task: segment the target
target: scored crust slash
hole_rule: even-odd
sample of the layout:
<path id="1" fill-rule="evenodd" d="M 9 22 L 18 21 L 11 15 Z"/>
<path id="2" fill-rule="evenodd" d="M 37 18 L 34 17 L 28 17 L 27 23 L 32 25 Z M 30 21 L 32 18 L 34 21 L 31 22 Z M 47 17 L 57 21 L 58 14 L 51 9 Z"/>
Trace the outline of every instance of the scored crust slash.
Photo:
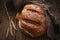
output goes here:
<path id="1" fill-rule="evenodd" d="M 19 26 L 20 26 L 20 29 L 24 30 L 25 33 L 27 33 L 29 35 L 34 38 L 35 37 L 41 36 L 44 35 L 46 32 L 47 31 L 47 20 L 46 20 L 46 16 L 45 16 L 43 8 L 38 5 L 35 4 L 28 4 L 24 6 L 24 7 L 21 13 L 19 12 L 16 14 L 16 19 L 18 19 L 18 21 L 19 21 L 20 25 Z M 21 25 L 21 26 L 20 25 Z"/>

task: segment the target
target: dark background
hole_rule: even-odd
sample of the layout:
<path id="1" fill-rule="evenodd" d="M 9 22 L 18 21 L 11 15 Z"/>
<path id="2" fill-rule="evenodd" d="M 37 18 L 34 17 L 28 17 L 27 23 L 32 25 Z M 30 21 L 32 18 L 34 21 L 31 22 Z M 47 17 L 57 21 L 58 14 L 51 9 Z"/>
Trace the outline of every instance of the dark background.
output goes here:
<path id="1" fill-rule="evenodd" d="M 4 5 L 5 3 L 3 2 L 7 2 L 6 6 L 7 4 L 8 6 L 7 5 L 10 16 L 15 16 L 16 14 L 16 12 L 18 12 L 20 6 L 24 4 L 25 2 L 30 1 L 32 1 L 30 0 L 0 0 L 0 40 L 16 40 L 18 39 L 19 40 L 20 38 L 17 36 L 16 37 L 16 39 L 15 38 L 15 37 L 9 36 L 10 37 L 6 38 L 6 31 L 9 26 L 8 16 L 5 14 L 7 13 Z M 33 1 L 38 1 L 49 5 L 53 5 L 50 7 L 48 7 L 52 15 L 54 15 L 54 17 L 56 17 L 57 22 L 60 26 L 60 0 L 32 0 Z M 57 39 L 58 40 L 60 40 L 60 39 L 58 38 L 60 38 L 60 34 L 59 34 L 55 34 L 58 36 L 59 35 L 59 36 Z M 7 3 L 11 2 L 10 3 L 10 4 Z M 19 31 L 18 34 L 19 36 Z M 17 33 L 15 34 L 17 35 Z M 60 27 L 59 26 L 59 28 L 60 28 Z M 21 40 L 22 40 L 23 39 L 21 39 Z M 37 40 L 38 40 L 38 39 L 37 38 Z"/>

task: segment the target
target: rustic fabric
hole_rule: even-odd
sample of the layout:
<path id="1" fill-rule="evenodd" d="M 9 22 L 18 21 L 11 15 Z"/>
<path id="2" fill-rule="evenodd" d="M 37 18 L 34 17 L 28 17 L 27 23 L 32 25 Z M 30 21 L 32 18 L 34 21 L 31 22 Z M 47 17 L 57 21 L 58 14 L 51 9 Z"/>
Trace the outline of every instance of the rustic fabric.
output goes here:
<path id="1" fill-rule="evenodd" d="M 58 36 L 59 34 L 56 36 L 53 35 L 54 34 L 54 32 L 52 32 L 53 34 L 51 34 L 51 33 L 49 34 L 48 32 L 47 34 L 43 35 L 43 37 L 38 37 L 38 38 L 31 38 L 25 35 L 24 35 L 24 33 L 21 32 L 21 30 L 18 28 L 18 23 L 16 23 L 17 26 L 16 27 L 18 29 L 17 31 L 13 29 L 15 32 L 14 36 L 11 36 L 11 34 L 9 33 L 8 37 L 6 37 L 6 33 L 9 26 L 9 21 L 8 21 L 8 17 L 6 13 L 6 11 L 4 7 L 3 2 L 2 0 L 0 1 L 0 40 L 48 40 L 49 38 L 52 38 L 52 40 L 59 40 L 59 36 Z M 54 15 L 56 15 L 58 17 L 58 20 L 59 20 L 60 14 L 57 13 L 56 14 L 54 13 Z M 47 34 L 49 35 L 52 35 L 50 37 L 49 36 L 47 37 Z M 16 14 L 11 12 L 9 14 L 11 13 L 11 14 Z M 53 9 L 53 6 L 52 9 L 50 8 L 51 9 L 50 11 Z M 15 20 L 14 22 L 17 21 L 14 19 Z M 57 22 L 60 23 L 60 21 Z M 51 29 L 51 27 L 49 29 Z M 54 27 L 52 29 L 54 29 Z M 54 8 L 54 9 L 56 9 Z M 55 11 L 53 10 L 55 12 Z M 56 38 L 54 39 L 54 38 Z M 52 12 L 53 13 L 53 12 Z M 53 37 L 52 37 L 53 36 Z M 49 38 L 48 38 L 49 37 Z M 47 38 L 47 39 L 46 38 Z M 51 40 L 51 39 L 50 40 Z"/>

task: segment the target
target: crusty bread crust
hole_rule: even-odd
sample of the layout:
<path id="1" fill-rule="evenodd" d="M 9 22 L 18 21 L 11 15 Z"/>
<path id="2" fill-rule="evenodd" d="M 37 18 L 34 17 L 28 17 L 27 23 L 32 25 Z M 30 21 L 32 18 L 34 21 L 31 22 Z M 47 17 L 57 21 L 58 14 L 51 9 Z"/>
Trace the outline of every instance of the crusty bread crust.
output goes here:
<path id="1" fill-rule="evenodd" d="M 19 25 L 19 27 L 21 22 L 21 27 L 19 28 L 21 28 L 28 34 L 33 37 L 36 37 L 41 36 L 46 33 L 47 27 L 47 22 L 45 14 L 44 16 L 44 11 L 40 6 L 32 4 L 30 4 L 26 5 L 23 9 L 22 12 L 19 16 L 19 19 L 17 20 L 20 20 Z"/>

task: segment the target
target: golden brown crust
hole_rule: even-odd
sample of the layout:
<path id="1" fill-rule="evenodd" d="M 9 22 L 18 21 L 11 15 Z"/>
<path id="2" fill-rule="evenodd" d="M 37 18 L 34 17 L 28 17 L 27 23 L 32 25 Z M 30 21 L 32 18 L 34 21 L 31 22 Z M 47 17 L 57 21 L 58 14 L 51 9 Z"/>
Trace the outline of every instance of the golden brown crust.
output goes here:
<path id="1" fill-rule="evenodd" d="M 46 21 L 47 23 L 46 18 L 44 14 L 44 10 L 40 7 L 36 5 L 32 4 L 28 4 L 30 5 L 26 5 L 22 11 L 21 16 L 20 14 L 21 23 L 21 27 L 27 31 L 28 33 L 29 31 L 29 35 L 33 37 L 37 37 L 42 35 L 46 33 L 47 25 Z M 18 18 L 18 20 L 19 20 L 19 19 Z"/>

